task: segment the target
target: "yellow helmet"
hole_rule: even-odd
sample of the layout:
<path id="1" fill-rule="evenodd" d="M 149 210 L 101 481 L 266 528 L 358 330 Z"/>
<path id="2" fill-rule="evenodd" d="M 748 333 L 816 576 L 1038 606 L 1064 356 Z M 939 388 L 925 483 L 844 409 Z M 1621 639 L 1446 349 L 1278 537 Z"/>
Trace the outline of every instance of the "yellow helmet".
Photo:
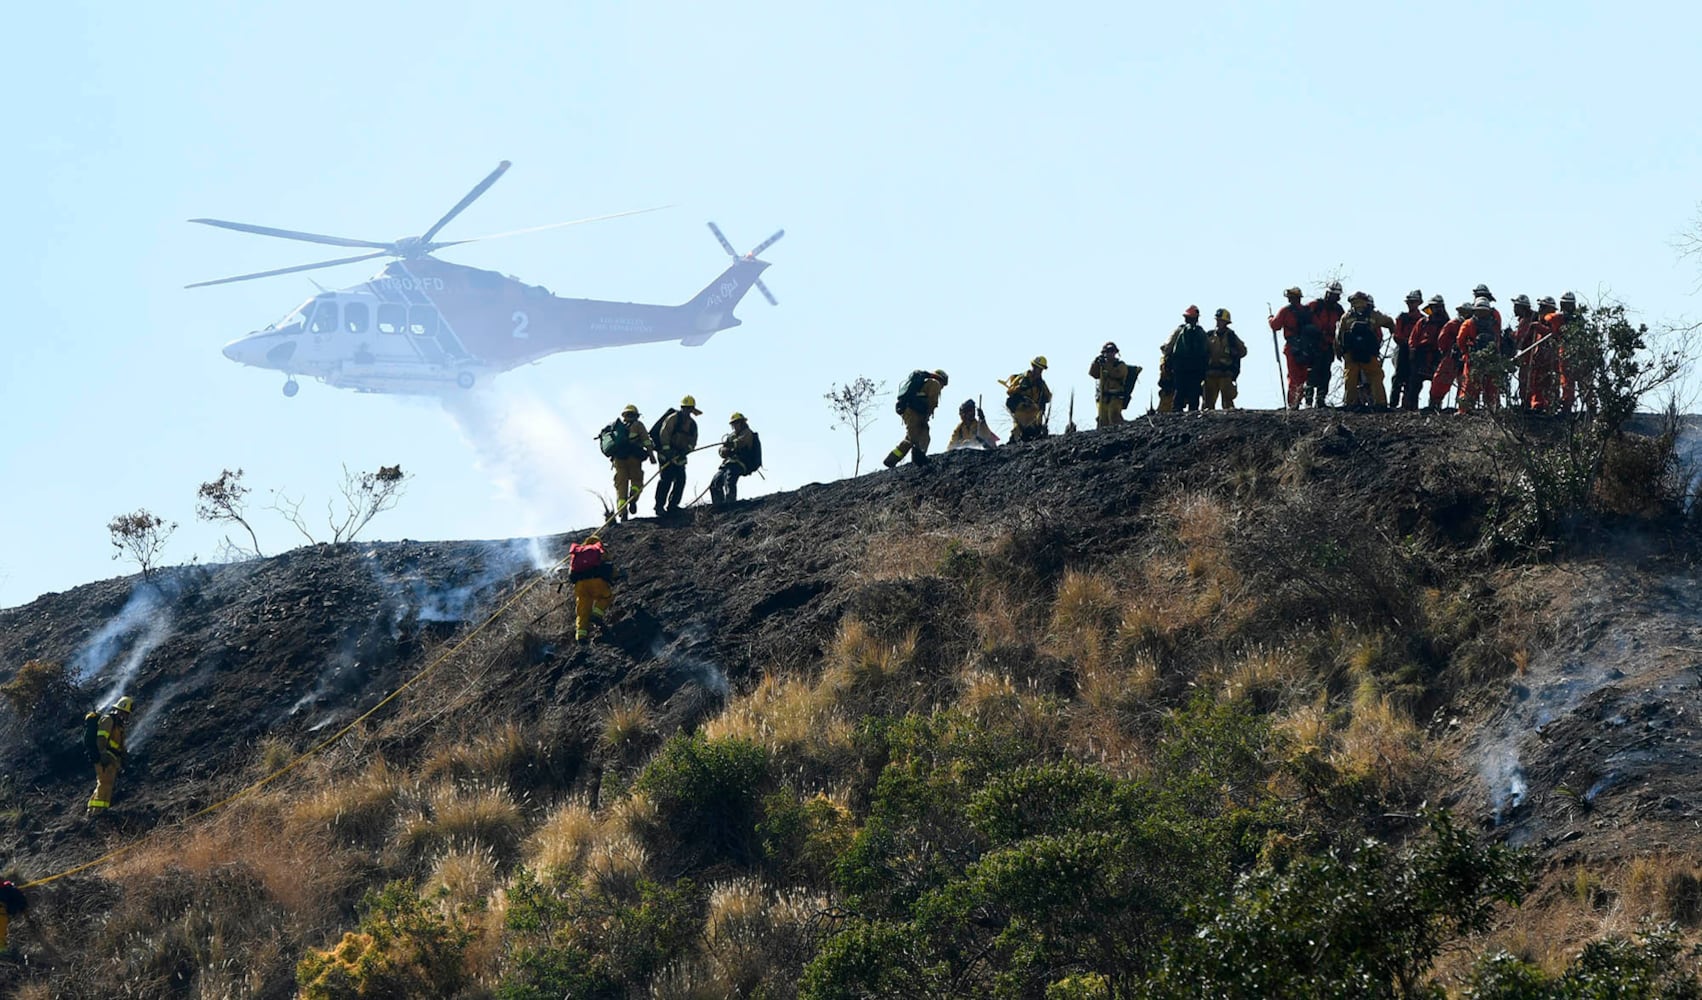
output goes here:
<path id="1" fill-rule="evenodd" d="M 631 414 L 635 416 L 639 415 L 639 411 L 635 404 L 627 404 L 622 411 L 622 415 Z"/>
<path id="2" fill-rule="evenodd" d="M 1215 318 L 1224 322 L 1232 322 L 1230 310 L 1224 308 L 1220 308 L 1215 311 Z"/>
<path id="3" fill-rule="evenodd" d="M 734 411 L 729 419 L 729 423 L 735 424 L 746 420 L 746 417 L 740 412 Z"/>
<path id="4" fill-rule="evenodd" d="M 133 699 L 128 696 L 121 696 L 114 704 L 114 710 L 122 712 L 129 713 L 133 710 Z"/>
<path id="5" fill-rule="evenodd" d="M 946 372 L 942 369 L 940 370 L 935 370 L 933 374 L 941 384 L 943 386 L 948 384 L 949 380 Z"/>
<path id="6" fill-rule="evenodd" d="M 1032 367 L 1044 370 L 1048 368 L 1048 362 L 1045 356 L 1041 355 L 1035 357 L 1031 363 Z"/>
<path id="7" fill-rule="evenodd" d="M 702 411 L 697 408 L 694 396 L 688 394 L 683 397 L 679 408 L 683 411 L 695 415 L 700 415 Z"/>

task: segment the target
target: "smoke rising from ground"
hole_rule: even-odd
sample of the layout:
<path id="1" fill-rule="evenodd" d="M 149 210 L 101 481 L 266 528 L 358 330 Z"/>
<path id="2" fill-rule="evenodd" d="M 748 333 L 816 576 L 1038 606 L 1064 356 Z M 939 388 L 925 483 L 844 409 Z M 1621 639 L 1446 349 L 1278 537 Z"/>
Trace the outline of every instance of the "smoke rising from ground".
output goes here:
<path id="1" fill-rule="evenodd" d="M 150 652 L 171 635 L 172 619 L 166 600 L 156 585 L 144 583 L 138 586 L 118 614 L 104 625 L 73 655 L 72 666 L 77 684 L 86 684 L 106 675 L 106 688 L 96 703 L 103 706 L 123 693 Z M 108 672 L 108 668 L 121 653 L 123 657 L 115 671 Z"/>

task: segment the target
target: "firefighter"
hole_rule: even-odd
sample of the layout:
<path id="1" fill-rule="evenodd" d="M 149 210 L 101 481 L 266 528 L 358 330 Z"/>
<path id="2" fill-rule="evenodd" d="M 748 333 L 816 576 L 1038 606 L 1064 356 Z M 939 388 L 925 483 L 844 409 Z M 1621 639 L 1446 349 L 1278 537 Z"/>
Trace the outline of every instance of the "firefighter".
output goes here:
<path id="1" fill-rule="evenodd" d="M 1299 409 L 1308 382 L 1310 367 L 1322 353 L 1322 337 L 1309 308 L 1302 303 L 1302 290 L 1297 287 L 1291 287 L 1284 292 L 1288 303 L 1268 320 L 1271 330 L 1282 333 L 1287 372 L 1287 409 Z"/>
<path id="2" fill-rule="evenodd" d="M 1463 356 L 1458 340 L 1459 331 L 1465 320 L 1471 313 L 1471 305 L 1467 303 L 1456 306 L 1454 317 L 1444 324 L 1437 337 L 1438 364 L 1432 380 L 1429 409 L 1433 412 L 1439 410 L 1448 394 L 1454 387 L 1459 378 Z"/>
<path id="3" fill-rule="evenodd" d="M 1160 352 L 1168 365 L 1174 396 L 1171 410 L 1176 412 L 1199 411 L 1201 390 L 1208 369 L 1209 359 L 1208 335 L 1198 322 L 1200 312 L 1197 306 L 1191 305 L 1183 312 L 1183 323 L 1177 326 Z"/>
<path id="4" fill-rule="evenodd" d="M 87 804 L 88 815 L 98 816 L 110 807 L 116 779 L 122 767 L 126 754 L 124 745 L 133 707 L 133 698 L 122 695 L 99 719 L 95 737 L 95 751 L 98 755 L 95 768 L 97 782 L 95 790 Z"/>
<path id="5" fill-rule="evenodd" d="M 1406 310 L 1394 317 L 1393 339 L 1395 343 L 1395 363 L 1389 396 L 1390 408 L 1416 409 L 1416 401 L 1411 407 L 1405 406 L 1413 365 L 1413 355 L 1410 341 L 1414 329 L 1422 322 L 1424 315 L 1421 309 L 1423 298 L 1421 290 L 1415 289 L 1408 292 L 1405 298 Z"/>
<path id="6" fill-rule="evenodd" d="M 686 484 L 686 464 L 690 454 L 697 448 L 699 430 L 695 417 L 701 415 L 701 410 L 695 407 L 695 396 L 687 395 L 682 398 L 679 408 L 664 415 L 653 436 L 657 459 L 661 467 L 656 487 L 655 512 L 658 516 L 679 511 Z"/>
<path id="7" fill-rule="evenodd" d="M 1531 405 L 1532 375 L 1530 369 L 1530 348 L 1539 332 L 1540 318 L 1527 295 L 1519 294 L 1512 300 L 1514 319 L 1512 346 L 1516 355 L 1515 369 L 1517 374 L 1518 392 L 1516 398 L 1509 393 L 1509 405 L 1513 405 L 1513 399 L 1517 399 L 1517 406 L 1528 411 Z"/>
<path id="8" fill-rule="evenodd" d="M 959 407 L 959 422 L 952 432 L 947 451 L 964 449 L 987 450 L 997 447 L 1000 439 L 992 430 L 986 421 L 985 415 L 974 400 L 966 400 Z"/>
<path id="9" fill-rule="evenodd" d="M 1012 442 L 1034 440 L 1047 436 L 1049 432 L 1045 417 L 1053 395 L 1044 380 L 1044 372 L 1049 366 L 1044 355 L 1033 358 L 1029 370 L 1000 381 L 1007 389 L 1006 407 L 1013 420 Z"/>
<path id="10" fill-rule="evenodd" d="M 1088 375 L 1096 380 L 1096 427 L 1101 429 L 1124 423 L 1124 411 L 1130 402 L 1134 385 L 1142 369 L 1138 366 L 1130 366 L 1120 359 L 1117 344 L 1108 341 L 1090 365 Z"/>
<path id="11" fill-rule="evenodd" d="M 1433 295 L 1422 311 L 1422 318 L 1409 330 L 1407 384 L 1401 396 L 1402 410 L 1418 411 L 1424 390 L 1423 383 L 1436 375 L 1441 355 L 1439 345 L 1441 332 L 1448 322 L 1446 303 L 1442 295 Z"/>
<path id="12" fill-rule="evenodd" d="M 571 545 L 568 553 L 569 567 L 568 581 L 572 585 L 575 603 L 575 640 L 581 644 L 589 643 L 591 625 L 602 626 L 613 599 L 614 566 L 599 536 L 594 534 L 582 542 Z"/>
<path id="13" fill-rule="evenodd" d="M 632 508 L 637 505 L 645 480 L 643 466 L 646 460 L 655 461 L 652 442 L 648 431 L 639 419 L 641 413 L 635 405 L 628 404 L 612 427 L 616 439 L 608 454 L 614 471 L 614 482 L 617 512 L 621 521 L 627 521 Z"/>
<path id="14" fill-rule="evenodd" d="M 1357 291 L 1349 297 L 1350 310 L 1339 320 L 1335 342 L 1335 354 L 1344 361 L 1344 407 L 1355 407 L 1361 404 L 1361 378 L 1369 385 L 1371 397 L 1369 405 L 1387 409 L 1387 400 L 1381 363 L 1382 329 L 1393 329 L 1393 319 L 1375 309 L 1374 299 L 1368 293 Z"/>
<path id="15" fill-rule="evenodd" d="M 1554 297 L 1543 297 L 1538 302 L 1536 311 L 1539 318 L 1532 331 L 1531 343 L 1527 346 L 1526 369 L 1530 383 L 1528 390 L 1529 404 L 1533 410 L 1546 413 L 1556 412 L 1561 408 L 1563 400 L 1564 357 L 1561 333 L 1565 325 Z"/>
<path id="16" fill-rule="evenodd" d="M 718 451 L 722 463 L 710 486 L 712 505 L 736 502 L 738 478 L 759 471 L 762 462 L 760 438 L 749 426 L 743 413 L 734 412 L 729 419 L 730 432 L 725 435 Z"/>
<path id="17" fill-rule="evenodd" d="M 1473 302 L 1470 316 L 1460 326 L 1456 341 L 1463 360 L 1459 410 L 1463 413 L 1472 411 L 1480 401 L 1486 410 L 1497 410 L 1500 400 L 1500 383 L 1497 362 L 1500 358 L 1501 329 L 1498 315 L 1489 298 L 1480 297 Z"/>
<path id="18" fill-rule="evenodd" d="M 1322 297 L 1307 304 L 1307 308 L 1317 329 L 1320 342 L 1319 353 L 1310 365 L 1305 390 L 1306 402 L 1315 407 L 1326 407 L 1333 371 L 1333 360 L 1336 356 L 1335 336 L 1345 311 L 1341 301 L 1343 290 L 1340 281 L 1332 281 L 1327 287 Z"/>
<path id="19" fill-rule="evenodd" d="M 1203 409 L 1215 410 L 1220 396 L 1224 410 L 1235 409 L 1234 401 L 1237 395 L 1236 381 L 1240 372 L 1242 360 L 1248 354 L 1247 346 L 1230 326 L 1231 314 L 1228 309 L 1220 308 L 1214 311 L 1215 328 L 1207 334 L 1208 356 L 1207 370 L 1203 385 Z"/>
<path id="20" fill-rule="evenodd" d="M 927 371 L 917 370 L 911 374 L 895 403 L 895 408 L 905 427 L 905 437 L 882 461 L 887 469 L 894 468 L 907 454 L 911 454 L 913 464 L 924 466 L 928 463 L 927 452 L 930 442 L 930 421 L 938 406 L 942 389 L 948 382 L 948 376 L 944 370 Z"/>

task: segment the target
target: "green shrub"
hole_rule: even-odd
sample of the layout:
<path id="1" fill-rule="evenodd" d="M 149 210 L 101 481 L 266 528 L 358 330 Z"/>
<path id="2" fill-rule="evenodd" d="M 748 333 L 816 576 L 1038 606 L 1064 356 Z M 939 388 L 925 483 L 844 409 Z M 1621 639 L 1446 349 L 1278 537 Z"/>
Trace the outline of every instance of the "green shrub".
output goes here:
<path id="1" fill-rule="evenodd" d="M 634 787 L 649 796 L 657 807 L 660 830 L 654 832 L 671 848 L 685 852 L 694 863 L 706 864 L 723 861 L 749 865 L 761 857 L 757 827 L 769 769 L 768 754 L 762 746 L 739 738 L 706 739 L 699 735 L 679 734 L 669 740 L 641 772 Z"/>

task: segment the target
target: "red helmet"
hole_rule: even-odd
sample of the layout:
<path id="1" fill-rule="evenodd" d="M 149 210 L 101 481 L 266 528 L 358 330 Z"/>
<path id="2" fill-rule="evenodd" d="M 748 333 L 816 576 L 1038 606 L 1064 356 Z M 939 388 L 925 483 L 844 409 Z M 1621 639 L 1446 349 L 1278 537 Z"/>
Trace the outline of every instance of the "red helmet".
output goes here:
<path id="1" fill-rule="evenodd" d="M 1185 311 L 1183 315 L 1187 318 L 1196 319 L 1200 316 L 1200 309 L 1195 305 L 1190 305 Z"/>

